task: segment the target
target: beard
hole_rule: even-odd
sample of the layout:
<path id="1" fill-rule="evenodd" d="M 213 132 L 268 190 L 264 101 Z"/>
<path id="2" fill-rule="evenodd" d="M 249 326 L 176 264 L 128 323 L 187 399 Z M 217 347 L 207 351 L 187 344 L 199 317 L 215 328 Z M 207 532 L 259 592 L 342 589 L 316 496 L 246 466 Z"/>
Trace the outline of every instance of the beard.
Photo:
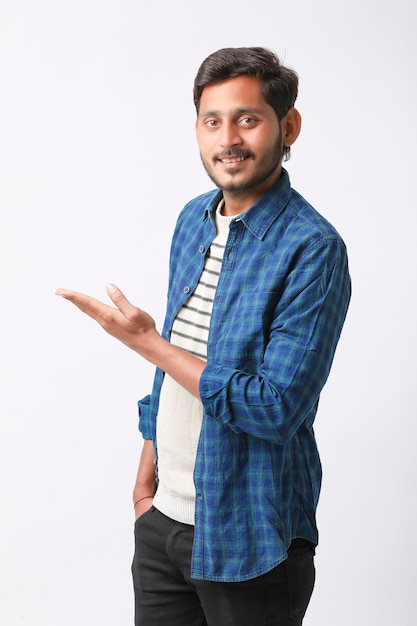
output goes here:
<path id="1" fill-rule="evenodd" d="M 204 168 L 207 174 L 213 183 L 224 192 L 233 195 L 239 195 L 262 184 L 278 169 L 281 164 L 283 156 L 283 147 L 280 133 L 274 146 L 269 152 L 257 158 L 253 152 L 236 148 L 231 148 L 215 155 L 212 159 L 212 166 L 205 162 L 200 152 L 200 157 Z M 223 158 L 236 158 L 255 159 L 256 165 L 251 177 L 243 181 L 234 180 L 234 177 L 242 172 L 239 168 L 233 169 L 228 169 L 226 173 L 222 176 L 226 175 L 230 178 L 228 182 L 221 182 L 214 171 L 216 163 Z"/>

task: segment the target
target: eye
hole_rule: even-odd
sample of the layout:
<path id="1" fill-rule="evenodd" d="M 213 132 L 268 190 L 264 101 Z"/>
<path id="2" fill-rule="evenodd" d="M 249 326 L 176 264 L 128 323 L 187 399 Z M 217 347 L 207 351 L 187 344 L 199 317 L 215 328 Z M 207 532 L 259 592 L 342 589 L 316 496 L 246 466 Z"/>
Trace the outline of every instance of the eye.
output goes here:
<path id="1" fill-rule="evenodd" d="M 250 127 L 254 126 L 257 123 L 257 119 L 253 117 L 246 116 L 242 116 L 244 117 L 239 118 L 238 122 L 237 122 L 239 126 Z"/>
<path id="2" fill-rule="evenodd" d="M 205 120 L 204 124 L 209 128 L 215 128 L 219 125 L 218 124 L 217 120 L 216 120 L 212 118 Z"/>

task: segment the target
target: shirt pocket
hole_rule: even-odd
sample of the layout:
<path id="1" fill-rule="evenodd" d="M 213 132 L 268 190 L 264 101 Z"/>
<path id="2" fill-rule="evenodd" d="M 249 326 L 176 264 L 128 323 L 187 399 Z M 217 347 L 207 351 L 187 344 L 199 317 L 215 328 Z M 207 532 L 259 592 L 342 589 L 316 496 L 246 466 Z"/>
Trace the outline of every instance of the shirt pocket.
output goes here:
<path id="1" fill-rule="evenodd" d="M 231 302 L 222 322 L 222 328 L 215 342 L 221 346 L 222 356 L 227 361 L 253 360 L 257 363 L 262 360 L 270 336 L 270 332 L 279 298 L 278 292 L 252 292 L 240 295 Z"/>

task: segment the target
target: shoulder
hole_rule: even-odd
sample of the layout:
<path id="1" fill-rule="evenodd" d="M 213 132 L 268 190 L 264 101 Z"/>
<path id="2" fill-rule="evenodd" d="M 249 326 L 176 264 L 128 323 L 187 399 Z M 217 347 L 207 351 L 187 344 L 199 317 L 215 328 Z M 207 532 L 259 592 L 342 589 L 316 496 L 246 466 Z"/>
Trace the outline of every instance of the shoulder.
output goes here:
<path id="1" fill-rule="evenodd" d="M 286 196 L 285 204 L 272 225 L 266 239 L 270 236 L 271 245 L 282 259 L 282 262 L 293 268 L 298 267 L 309 273 L 317 270 L 326 274 L 328 270 L 337 265 L 346 270 L 348 262 L 346 246 L 341 236 L 333 224 L 297 191 L 290 187 Z"/>
<path id="2" fill-rule="evenodd" d="M 317 210 L 299 193 L 295 190 L 291 189 L 291 195 L 287 209 L 292 222 L 292 226 L 311 235 L 315 235 L 313 240 L 322 239 L 334 239 L 342 241 L 341 237 L 334 225 Z"/>

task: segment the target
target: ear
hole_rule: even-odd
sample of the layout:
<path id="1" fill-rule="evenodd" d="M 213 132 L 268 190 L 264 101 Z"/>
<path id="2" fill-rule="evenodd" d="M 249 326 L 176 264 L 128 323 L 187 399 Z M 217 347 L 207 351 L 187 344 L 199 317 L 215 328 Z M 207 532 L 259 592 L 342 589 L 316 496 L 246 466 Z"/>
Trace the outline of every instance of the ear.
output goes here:
<path id="1" fill-rule="evenodd" d="M 292 107 L 287 113 L 281 122 L 283 143 L 284 147 L 289 147 L 295 142 L 299 135 L 301 130 L 302 119 L 300 114 L 296 108 Z"/>

